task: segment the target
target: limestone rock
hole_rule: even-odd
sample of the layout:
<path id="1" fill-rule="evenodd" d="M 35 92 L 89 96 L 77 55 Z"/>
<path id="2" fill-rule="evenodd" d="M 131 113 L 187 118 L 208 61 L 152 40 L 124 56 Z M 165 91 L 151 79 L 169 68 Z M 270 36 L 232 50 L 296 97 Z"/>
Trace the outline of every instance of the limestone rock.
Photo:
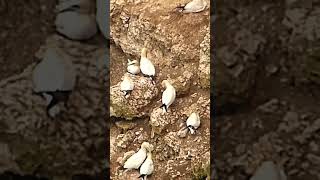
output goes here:
<path id="1" fill-rule="evenodd" d="M 183 128 L 179 130 L 177 134 L 180 138 L 183 138 L 187 136 L 188 130 L 187 128 Z"/>
<path id="2" fill-rule="evenodd" d="M 160 134 L 165 127 L 169 124 L 170 124 L 170 120 L 167 115 L 168 114 L 163 114 L 163 113 L 162 109 L 158 108 L 156 108 L 151 112 L 150 119 L 150 123 L 152 127 L 152 138 L 154 134 L 154 133 L 159 134 Z"/>
<path id="3" fill-rule="evenodd" d="M 182 75 L 174 79 L 169 80 L 169 81 L 174 87 L 176 91 L 178 97 L 179 96 L 184 95 L 188 93 L 190 88 L 192 84 L 191 82 L 192 82 L 193 73 L 187 70 L 185 70 Z"/>
<path id="4" fill-rule="evenodd" d="M 122 1 L 111 0 L 110 18 L 112 26 L 110 30 L 112 38 L 117 45 L 121 46 L 124 52 L 138 57 L 140 55 L 140 51 L 146 42 L 147 48 L 151 50 L 150 54 L 150 58 L 154 61 L 155 65 L 171 65 L 177 63 L 190 61 L 199 59 L 199 46 L 205 34 L 202 30 L 208 26 L 209 16 L 204 13 L 194 15 L 193 18 L 186 16 L 182 16 L 178 18 L 175 14 L 169 13 L 174 8 L 174 4 L 168 3 L 161 3 L 161 6 L 154 6 L 159 2 L 155 0 L 151 0 L 146 3 L 135 4 Z M 185 27 L 183 31 L 181 31 L 181 27 Z M 179 26 L 176 26 L 178 22 Z"/>
<path id="5" fill-rule="evenodd" d="M 111 96 L 110 103 L 111 111 L 110 111 L 112 116 L 124 118 L 128 120 L 132 120 L 132 118 L 145 116 L 147 112 L 152 100 L 157 96 L 159 91 L 149 78 L 139 76 L 129 75 L 132 79 L 134 83 L 134 90 L 130 94 L 130 96 L 126 99 L 123 94 L 120 90 L 120 83 L 117 84 L 111 87 L 110 92 Z"/>
<path id="6" fill-rule="evenodd" d="M 207 31 L 207 33 L 204 39 L 200 45 L 201 49 L 200 50 L 200 58 L 198 76 L 199 76 L 200 86 L 204 88 L 210 88 L 210 31 L 208 26 Z"/>
<path id="7" fill-rule="evenodd" d="M 169 124 L 173 124 L 178 118 L 179 117 L 176 112 L 170 112 L 170 111 L 167 113 L 163 113 L 163 110 L 159 108 L 155 108 L 151 113 L 150 118 L 150 124 L 152 129 L 151 134 L 152 132 L 152 139 L 154 135 L 154 133 L 158 134 L 162 134 L 161 133 Z"/>

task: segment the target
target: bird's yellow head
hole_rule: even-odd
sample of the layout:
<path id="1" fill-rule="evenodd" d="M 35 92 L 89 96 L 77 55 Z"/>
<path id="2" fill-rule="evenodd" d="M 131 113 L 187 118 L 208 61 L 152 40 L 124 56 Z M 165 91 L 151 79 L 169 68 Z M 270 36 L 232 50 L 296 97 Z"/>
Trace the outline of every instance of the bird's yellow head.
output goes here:
<path id="1" fill-rule="evenodd" d="M 167 80 L 163 80 L 161 84 L 163 87 L 167 87 L 167 86 L 171 85 L 169 81 Z"/>
<path id="2" fill-rule="evenodd" d="M 150 145 L 148 142 L 144 142 L 141 144 L 141 148 L 148 150 Z"/>
<path id="3" fill-rule="evenodd" d="M 141 57 L 145 57 L 146 59 L 147 55 L 147 48 L 143 47 L 145 48 L 142 48 L 141 53 Z"/>

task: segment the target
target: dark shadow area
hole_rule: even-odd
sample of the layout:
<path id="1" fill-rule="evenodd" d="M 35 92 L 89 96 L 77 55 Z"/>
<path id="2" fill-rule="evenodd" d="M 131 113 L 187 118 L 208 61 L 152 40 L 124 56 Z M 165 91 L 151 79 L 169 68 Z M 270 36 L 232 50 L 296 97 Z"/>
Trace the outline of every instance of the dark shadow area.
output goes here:
<path id="1" fill-rule="evenodd" d="M 320 5 L 315 1 L 254 1 L 247 0 L 243 1 L 217 1 L 216 6 L 217 13 L 216 20 L 210 25 L 216 29 L 212 35 L 216 46 L 212 69 L 214 76 L 211 81 L 215 85 L 213 89 L 216 112 L 214 119 L 216 123 L 216 137 L 214 141 L 216 147 L 215 164 L 218 179 L 256 180 L 262 177 L 272 179 L 283 180 L 285 175 L 289 180 L 319 179 L 318 153 L 319 143 L 319 121 L 320 113 L 318 109 L 319 85 L 319 30 L 318 26 Z"/>
<path id="2" fill-rule="evenodd" d="M 17 1 L 1 0 L 0 5 L 0 18 L 1 22 L 0 43 L 0 97 L 0 179 L 40 179 L 44 180 L 67 179 L 106 179 L 109 175 L 109 127 L 108 123 L 109 111 L 109 24 L 109 2 L 95 1 Z M 75 8 L 61 12 L 61 9 L 67 9 L 71 6 Z"/>

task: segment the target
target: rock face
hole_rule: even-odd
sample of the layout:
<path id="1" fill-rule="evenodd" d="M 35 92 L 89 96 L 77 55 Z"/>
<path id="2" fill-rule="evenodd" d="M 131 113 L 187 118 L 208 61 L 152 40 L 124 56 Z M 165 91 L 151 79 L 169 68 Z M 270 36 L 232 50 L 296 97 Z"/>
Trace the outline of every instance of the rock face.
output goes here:
<path id="1" fill-rule="evenodd" d="M 126 99 L 123 94 L 120 90 L 120 81 L 118 84 L 111 87 L 110 92 L 111 97 L 110 102 L 110 116 L 121 117 L 130 120 L 135 117 L 141 117 L 145 115 L 148 111 L 148 107 L 152 102 L 153 99 L 157 96 L 159 92 L 156 86 L 152 82 L 150 78 L 143 77 L 141 76 L 129 75 L 132 79 L 134 83 L 134 89 L 131 93 L 129 97 Z"/>
<path id="2" fill-rule="evenodd" d="M 44 162 L 42 174 L 49 176 L 59 176 L 70 177 L 74 174 L 81 173 L 93 174 L 103 170 L 106 164 L 105 157 L 105 152 L 101 151 L 105 146 L 105 133 L 106 125 L 105 120 L 106 110 L 104 107 L 102 99 L 107 99 L 104 93 L 107 86 L 105 79 L 107 73 L 106 66 L 108 59 L 102 58 L 106 56 L 106 47 L 95 45 L 85 45 L 81 43 L 67 40 L 55 35 L 49 37 L 44 45 L 43 45 L 35 56 L 42 60 L 45 51 L 50 45 L 59 48 L 70 56 L 70 60 L 74 65 L 77 72 L 80 76 L 75 88 L 68 101 L 69 109 L 65 110 L 57 117 L 53 120 L 46 117 L 46 103 L 42 98 L 32 94 L 32 72 L 36 63 L 31 64 L 21 73 L 6 79 L 0 80 L 0 93 L 4 96 L 3 105 L 0 109 L 2 113 L 0 120 L 1 124 L 0 131 L 11 139 L 2 142 L 5 146 L 0 145 L 0 155 L 9 153 L 6 146 L 11 150 L 11 155 L 7 155 L 8 159 L 2 158 L 0 164 L 5 163 L 9 164 L 13 168 L 9 169 L 17 172 L 17 168 L 22 174 L 30 174 L 36 170 L 38 166 Z M 94 155 L 89 152 L 92 150 L 99 152 Z"/>
<path id="3" fill-rule="evenodd" d="M 206 29 L 207 31 L 206 35 L 200 45 L 201 49 L 200 50 L 200 58 L 198 76 L 199 76 L 199 80 L 201 87 L 208 88 L 210 88 L 210 29 L 209 27 Z"/>
<path id="4" fill-rule="evenodd" d="M 199 46 L 205 35 L 204 29 L 209 26 L 209 10 L 200 14 L 194 14 L 184 15 L 171 11 L 176 7 L 176 3 L 169 3 L 165 1 L 160 1 L 152 0 L 135 2 L 129 1 L 117 1 L 111 0 L 111 36 L 115 43 L 119 45 L 125 53 L 138 56 L 142 47 L 146 44 L 147 48 L 151 50 L 150 54 L 150 58 L 153 59 L 156 65 L 161 65 L 174 66 L 181 62 L 189 62 L 193 60 L 199 59 Z"/>
<path id="5" fill-rule="evenodd" d="M 153 160 L 155 165 L 155 170 L 150 179 L 192 179 L 192 172 L 198 168 L 203 169 L 203 164 L 207 164 L 210 146 L 209 142 L 210 136 L 210 53 L 209 10 L 198 13 L 183 14 L 175 11 L 178 1 L 157 0 L 143 0 L 139 1 L 125 0 L 117 1 L 111 0 L 110 17 L 111 23 L 110 30 L 114 45 L 121 49 L 119 56 L 111 47 L 111 61 L 110 74 L 112 85 L 111 92 L 111 115 L 119 118 L 115 118 L 116 122 L 122 119 L 134 119 L 135 127 L 124 132 L 121 127 L 111 126 L 112 139 L 116 139 L 111 143 L 112 149 L 111 162 L 116 162 L 119 157 L 124 157 L 125 153 L 139 148 L 141 141 L 146 140 L 154 146 Z M 119 89 L 119 83 L 123 80 L 116 76 L 126 73 L 127 58 L 140 60 L 140 51 L 145 46 L 148 50 L 148 56 L 156 68 L 155 87 L 150 81 L 139 74 L 132 77 L 136 86 L 129 98 L 125 99 Z M 161 108 L 161 95 L 165 88 L 160 85 L 163 80 L 168 80 L 176 90 L 177 96 L 166 114 Z M 197 131 L 196 135 L 191 135 L 186 128 L 186 120 L 192 112 L 198 112 L 201 119 L 201 124 Z M 120 168 L 118 163 L 111 163 L 111 178 L 116 179 L 128 179 Z M 199 154 L 207 154 L 208 156 L 199 156 Z"/>

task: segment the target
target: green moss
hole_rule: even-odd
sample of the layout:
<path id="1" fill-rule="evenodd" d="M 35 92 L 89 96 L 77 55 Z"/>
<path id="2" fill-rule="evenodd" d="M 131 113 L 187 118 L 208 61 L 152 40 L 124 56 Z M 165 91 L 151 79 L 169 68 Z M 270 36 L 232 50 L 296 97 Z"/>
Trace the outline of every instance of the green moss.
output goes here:
<path id="1" fill-rule="evenodd" d="M 202 166 L 195 167 L 192 172 L 192 180 L 203 180 L 210 179 L 210 165 L 208 162 L 206 165 Z"/>
<path id="2" fill-rule="evenodd" d="M 113 103 L 111 100 L 111 108 L 112 106 L 114 113 L 117 115 L 115 116 L 122 117 L 128 119 L 132 119 L 135 115 L 136 113 L 127 106 L 124 104 L 120 106 L 120 105 L 117 104 L 123 104 L 121 103 Z"/>

